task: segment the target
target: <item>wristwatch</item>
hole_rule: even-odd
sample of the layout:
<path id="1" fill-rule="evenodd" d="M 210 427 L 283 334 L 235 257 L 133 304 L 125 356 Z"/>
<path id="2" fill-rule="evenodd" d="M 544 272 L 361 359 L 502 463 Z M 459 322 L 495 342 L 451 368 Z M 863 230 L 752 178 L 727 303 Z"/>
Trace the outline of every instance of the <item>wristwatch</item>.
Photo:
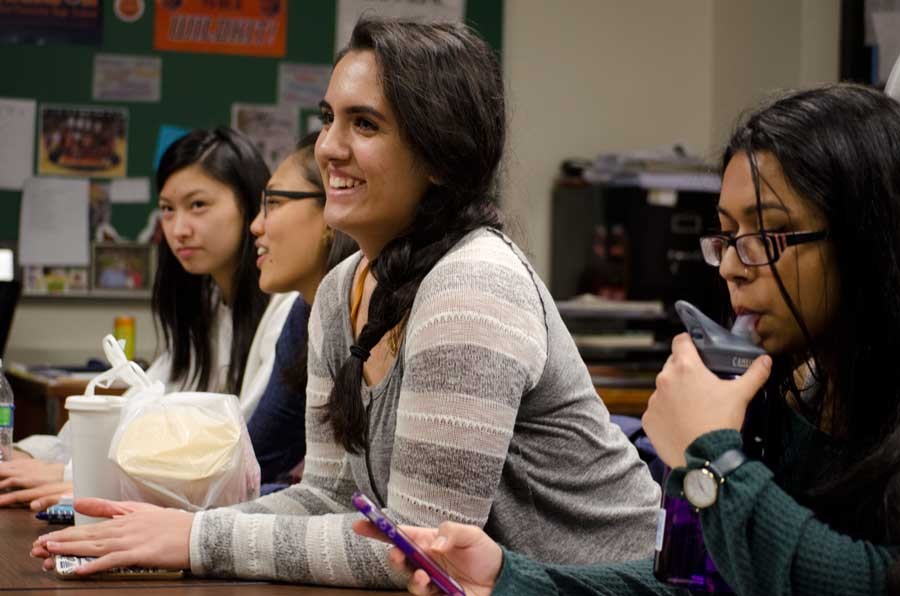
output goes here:
<path id="1" fill-rule="evenodd" d="M 712 462 L 707 461 L 702 468 L 691 469 L 686 474 L 683 480 L 683 493 L 688 502 L 698 509 L 703 509 L 711 506 L 717 501 L 719 486 L 724 483 L 726 476 L 747 461 L 747 456 L 739 449 L 731 449 L 724 452 Z"/>

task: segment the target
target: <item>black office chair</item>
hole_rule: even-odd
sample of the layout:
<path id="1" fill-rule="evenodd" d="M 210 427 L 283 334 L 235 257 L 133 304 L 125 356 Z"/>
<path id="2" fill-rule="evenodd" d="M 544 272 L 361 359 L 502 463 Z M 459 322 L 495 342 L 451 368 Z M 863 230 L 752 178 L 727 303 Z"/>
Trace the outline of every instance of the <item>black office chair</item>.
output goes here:
<path id="1" fill-rule="evenodd" d="M 12 325 L 15 309 L 21 293 L 21 282 L 17 280 L 10 281 L 0 281 L 0 358 L 2 358 L 6 344 Z"/>

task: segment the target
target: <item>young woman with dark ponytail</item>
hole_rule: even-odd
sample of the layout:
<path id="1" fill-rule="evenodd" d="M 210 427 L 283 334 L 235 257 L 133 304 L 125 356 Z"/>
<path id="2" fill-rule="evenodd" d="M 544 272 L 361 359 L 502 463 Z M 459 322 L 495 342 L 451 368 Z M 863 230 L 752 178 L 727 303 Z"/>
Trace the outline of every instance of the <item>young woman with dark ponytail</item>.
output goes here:
<path id="1" fill-rule="evenodd" d="M 708 471 L 719 484 L 700 510 L 704 540 L 717 569 L 737 595 L 848 596 L 900 594 L 900 379 L 897 357 L 900 352 L 900 105 L 877 90 L 852 85 L 838 85 L 787 94 L 751 114 L 735 131 L 724 154 L 719 216 L 722 232 L 701 240 L 705 258 L 727 283 L 734 314 L 750 316 L 759 345 L 772 356 L 761 356 L 740 379 L 725 382 L 705 367 L 687 334 L 678 335 L 643 419 L 645 430 L 662 458 L 675 469 L 668 482 L 669 494 L 692 495 L 691 483 Z M 477 527 L 446 523 L 438 529 L 404 528 L 445 568 L 452 569 L 468 595 L 577 595 L 690 594 L 655 581 L 650 560 L 600 566 L 564 567 L 540 564 L 497 544 Z M 748 404 L 761 387 L 765 387 L 767 415 L 760 418 L 756 434 L 765 437 L 763 461 L 745 459 L 740 431 Z M 417 571 L 408 586 L 413 594 L 438 594 L 423 572 Z M 389 557 L 398 570 L 406 564 L 399 552 Z M 358 531 L 377 538 L 371 526 L 359 524 Z"/>
<path id="2" fill-rule="evenodd" d="M 550 295 L 519 250 L 501 233 L 495 181 L 505 142 L 505 108 L 501 72 L 494 52 L 465 26 L 364 20 L 356 25 L 348 48 L 339 55 L 321 110 L 323 125 L 315 151 L 326 189 L 325 222 L 356 240 L 362 251 L 339 265 L 319 284 L 309 323 L 305 469 L 301 484 L 236 508 L 190 513 L 92 501 L 75 505 L 94 514 L 135 513 L 92 527 L 93 544 L 82 542 L 79 528 L 41 539 L 33 554 L 89 551 L 102 557 L 85 568 L 87 573 L 121 563 L 192 569 L 199 574 L 374 587 L 402 587 L 407 579 L 387 567 L 385 546 L 354 535 L 351 524 L 360 517 L 349 502 L 355 489 L 368 494 L 398 520 L 425 525 L 448 520 L 478 524 L 497 540 L 547 562 L 576 563 L 631 559 L 652 553 L 659 490 L 625 436 L 611 421 Z M 97 549 L 97 529 L 110 523 L 109 535 L 133 527 L 135 540 L 110 540 Z"/>

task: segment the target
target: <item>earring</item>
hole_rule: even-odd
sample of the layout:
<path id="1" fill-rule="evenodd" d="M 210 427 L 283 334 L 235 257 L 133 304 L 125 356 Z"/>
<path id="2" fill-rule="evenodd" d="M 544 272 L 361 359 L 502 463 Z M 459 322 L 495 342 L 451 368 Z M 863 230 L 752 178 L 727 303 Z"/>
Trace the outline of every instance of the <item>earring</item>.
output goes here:
<path id="1" fill-rule="evenodd" d="M 334 230 L 327 226 L 323 235 L 323 239 L 326 245 L 331 245 L 333 241 L 334 237 Z"/>

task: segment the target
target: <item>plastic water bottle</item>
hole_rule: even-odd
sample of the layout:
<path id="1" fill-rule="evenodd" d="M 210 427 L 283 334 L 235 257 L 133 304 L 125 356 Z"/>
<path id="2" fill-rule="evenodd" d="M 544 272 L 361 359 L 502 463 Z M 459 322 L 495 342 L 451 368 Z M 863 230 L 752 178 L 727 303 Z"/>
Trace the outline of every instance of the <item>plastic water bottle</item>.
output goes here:
<path id="1" fill-rule="evenodd" d="M 9 461 L 11 457 L 13 438 L 14 410 L 14 398 L 12 389 L 3 373 L 2 360 L 0 360 L 0 461 Z"/>
<path id="2" fill-rule="evenodd" d="M 705 546 L 699 512 L 685 499 L 668 494 L 664 489 L 658 522 L 656 550 L 654 561 L 654 574 L 660 581 L 698 592 L 726 594 L 732 591 L 716 568 Z M 679 300 L 676 304 L 676 311 L 687 329 L 705 365 L 720 378 L 733 379 L 743 373 L 756 357 L 766 353 L 755 344 L 752 327 L 748 320 L 739 318 L 732 330 L 725 329 L 707 317 L 691 304 Z M 761 441 L 755 434 L 759 409 L 765 405 L 757 396 L 749 406 L 742 432 L 744 436 L 744 450 L 750 458 L 761 457 Z"/>

